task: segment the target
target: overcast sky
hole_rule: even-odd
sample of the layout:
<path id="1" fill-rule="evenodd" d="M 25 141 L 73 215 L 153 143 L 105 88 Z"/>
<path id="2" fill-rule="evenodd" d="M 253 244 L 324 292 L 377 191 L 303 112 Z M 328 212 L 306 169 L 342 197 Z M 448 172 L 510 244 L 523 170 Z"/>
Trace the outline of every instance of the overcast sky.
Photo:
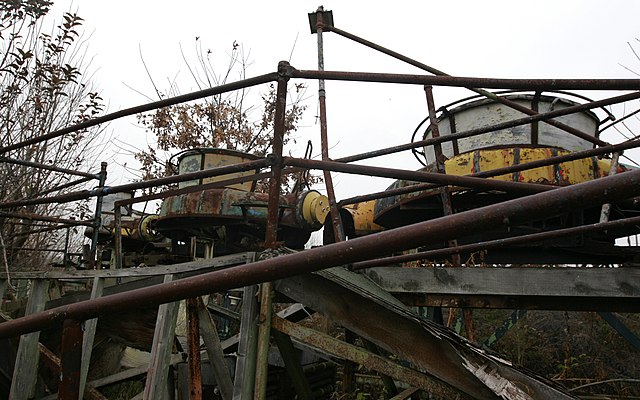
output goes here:
<path id="1" fill-rule="evenodd" d="M 388 2 L 324 1 L 325 9 L 333 11 L 335 26 L 406 55 L 453 75 L 505 78 L 628 78 L 636 76 L 618 64 L 640 71 L 640 64 L 628 46 L 630 41 L 640 53 L 639 2 L 624 0 L 594 1 L 574 0 L 525 2 L 513 1 L 402 1 Z M 246 75 L 253 76 L 275 71 L 279 60 L 289 60 L 297 69 L 317 69 L 316 36 L 310 33 L 307 13 L 315 11 L 321 3 L 305 1 L 129 1 L 56 0 L 53 15 L 72 9 L 85 19 L 85 32 L 89 35 L 89 54 L 94 55 L 92 66 L 96 82 L 111 112 L 148 102 L 154 91 L 141 60 L 141 52 L 153 78 L 164 91 L 175 78 L 182 93 L 198 90 L 182 59 L 180 45 L 189 59 L 194 59 L 196 40 L 212 52 L 215 62 L 224 67 L 233 42 L 241 44 L 251 63 Z M 425 117 L 426 103 L 422 86 L 327 82 L 328 123 L 332 158 L 408 142 L 415 127 Z M 330 33 L 325 35 L 325 69 L 332 70 L 408 73 L 423 72 Z M 317 107 L 317 83 L 309 82 L 307 110 L 302 123 L 303 129 L 297 134 L 300 143 L 311 139 L 319 151 L 319 127 L 316 123 Z M 390 181 L 375 182 L 340 175 L 335 178 L 337 196 L 341 198 L 385 188 Z M 153 140 L 131 118 L 108 127 L 119 140 L 139 146 Z M 362 163 L 413 169 L 420 167 L 409 153 Z M 436 88 L 435 101 L 440 106 L 471 93 L 463 89 Z M 123 183 L 130 178 L 121 174 L 114 164 L 126 162 L 119 155 L 109 168 L 111 184 Z M 612 93 L 592 92 L 586 94 L 595 99 L 606 97 Z M 613 142 L 621 141 L 621 136 L 611 134 L 603 139 Z M 627 108 L 638 108 L 637 102 Z"/>

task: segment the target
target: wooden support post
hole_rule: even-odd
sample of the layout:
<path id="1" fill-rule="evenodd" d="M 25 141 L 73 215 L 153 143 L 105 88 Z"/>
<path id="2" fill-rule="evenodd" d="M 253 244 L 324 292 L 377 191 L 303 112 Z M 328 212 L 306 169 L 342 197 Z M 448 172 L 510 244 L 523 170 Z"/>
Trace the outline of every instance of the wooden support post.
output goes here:
<path id="1" fill-rule="evenodd" d="M 268 369 L 268 355 L 270 344 L 271 321 L 272 313 L 272 282 L 266 282 L 261 284 L 260 295 L 260 305 L 258 335 L 255 386 L 254 400 L 264 400 L 266 396 Z"/>
<path id="2" fill-rule="evenodd" d="M 414 394 L 420 391 L 418 390 L 420 389 L 411 387 L 407 389 L 406 389 L 402 392 L 391 398 L 388 400 L 405 400 L 409 398 Z"/>
<path id="3" fill-rule="evenodd" d="M 84 322 L 84 333 L 82 347 L 82 361 L 80 379 L 80 393 L 84 393 L 84 391 L 87 380 L 91 357 L 95 336 L 98 321 L 97 317 Z M 102 296 L 104 285 L 104 278 L 94 277 L 91 295 L 91 300 Z"/>
<path id="4" fill-rule="evenodd" d="M 38 371 L 39 352 L 38 347 L 40 331 L 27 334 L 21 336 L 15 363 L 9 398 L 15 400 L 25 400 L 35 397 L 35 389 Z M 46 300 L 48 281 L 44 279 L 36 279 L 32 281 L 30 292 L 26 308 L 26 314 L 32 314 L 44 310 Z"/>
<path id="5" fill-rule="evenodd" d="M 233 384 L 231 376 L 226 366 L 224 359 L 224 355 L 215 324 L 202 299 L 198 297 L 198 310 L 200 333 L 204 341 L 210 364 L 213 370 L 214 376 L 219 388 L 221 396 L 223 400 L 231 400 L 233 396 Z"/>
<path id="6" fill-rule="evenodd" d="M 253 398 L 255 381 L 256 361 L 256 352 L 258 320 L 258 306 L 256 297 L 257 291 L 257 285 L 252 285 L 244 288 L 239 342 L 238 346 L 233 396 L 233 400 L 244 400 Z"/>
<path id="7" fill-rule="evenodd" d="M 355 372 L 357 368 L 357 364 L 353 361 L 347 359 L 342 362 L 342 377 L 341 388 L 344 393 L 354 393 L 355 389 Z M 356 336 L 353 332 L 345 328 L 345 342 L 353 346 Z"/>
<path id="8" fill-rule="evenodd" d="M 301 400 L 312 400 L 314 397 L 300 363 L 299 356 L 293 345 L 291 338 L 287 335 L 276 330 L 272 330 L 272 334 L 279 349 L 287 371 L 298 396 L 297 398 Z"/>
<path id="9" fill-rule="evenodd" d="M 81 321 L 66 319 L 63 325 L 61 353 L 61 365 L 60 384 L 58 394 L 58 400 L 78 400 L 80 397 L 80 384 L 82 353 L 83 333 Z"/>
<path id="10" fill-rule="evenodd" d="M 174 302 L 160 305 L 159 307 L 152 347 L 151 356 L 143 398 L 145 400 L 165 399 L 168 382 L 168 376 L 175 332 L 176 320 L 179 307 L 179 302 Z M 173 281 L 173 275 L 169 274 L 164 277 L 164 284 Z"/>
<path id="11" fill-rule="evenodd" d="M 7 291 L 9 281 L 7 280 L 9 279 L 0 279 L 0 310 L 2 309 L 3 299 Z"/>
<path id="12" fill-rule="evenodd" d="M 393 379 L 387 375 L 383 374 L 379 374 L 382 380 L 386 390 L 386 395 L 390 396 L 394 396 L 399 394 L 398 390 Z M 368 340 L 364 338 L 361 338 L 365 349 L 376 355 L 380 355 L 380 350 L 377 345 Z"/>

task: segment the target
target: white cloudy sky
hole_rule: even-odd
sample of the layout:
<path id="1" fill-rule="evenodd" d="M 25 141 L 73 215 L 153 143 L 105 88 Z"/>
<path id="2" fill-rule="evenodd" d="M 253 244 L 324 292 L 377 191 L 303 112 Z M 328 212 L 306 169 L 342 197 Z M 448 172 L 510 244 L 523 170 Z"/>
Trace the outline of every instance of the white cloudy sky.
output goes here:
<path id="1" fill-rule="evenodd" d="M 635 43 L 640 53 L 639 2 L 624 0 L 595 1 L 577 0 L 523 2 L 525 1 L 394 1 L 324 1 L 324 8 L 333 11 L 336 26 L 454 75 L 508 78 L 629 78 L 635 76 L 618 64 L 640 71 L 640 62 L 634 56 L 626 42 Z M 85 30 L 89 35 L 89 54 L 95 55 L 92 64 L 95 79 L 112 111 L 148 102 L 140 92 L 153 97 L 154 92 L 141 61 L 140 50 L 154 79 L 162 89 L 167 89 L 169 80 L 177 79 L 182 94 L 197 89 L 180 55 L 180 46 L 193 58 L 196 36 L 223 66 L 233 41 L 242 45 L 251 63 L 247 75 L 252 76 L 274 71 L 279 60 L 288 60 L 298 69 L 317 68 L 316 37 L 310 33 L 307 13 L 315 11 L 320 3 L 307 1 L 240 1 L 228 2 L 187 0 L 175 1 L 122 1 L 56 0 L 54 12 L 59 14 L 71 8 L 85 19 Z M 407 142 L 416 125 L 425 116 L 426 104 L 422 86 L 327 82 L 327 95 L 329 134 L 333 158 Z M 421 71 L 332 34 L 325 34 L 325 69 L 330 70 L 417 73 Z M 317 113 L 316 82 L 309 82 L 308 110 L 297 138 L 302 142 L 311 139 L 319 150 L 319 127 L 314 120 Z M 334 179 L 339 198 L 385 188 L 389 181 L 376 182 L 339 175 Z M 108 129 L 121 141 L 141 146 L 152 141 L 132 118 L 111 125 Z M 409 153 L 365 162 L 371 164 L 416 169 L 420 166 Z M 438 106 L 469 94 L 465 89 L 437 88 L 434 95 Z M 110 184 L 124 183 L 127 179 L 114 164 L 125 162 L 121 156 L 110 162 Z M 591 92 L 589 96 L 596 99 L 606 97 L 611 93 Z M 613 134 L 603 138 L 614 143 L 622 138 Z"/>

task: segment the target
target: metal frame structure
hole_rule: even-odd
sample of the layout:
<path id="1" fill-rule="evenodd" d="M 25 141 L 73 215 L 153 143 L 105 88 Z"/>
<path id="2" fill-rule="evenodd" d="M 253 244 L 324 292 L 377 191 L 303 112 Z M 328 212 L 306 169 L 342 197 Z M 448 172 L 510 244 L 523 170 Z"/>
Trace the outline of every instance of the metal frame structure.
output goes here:
<path id="1" fill-rule="evenodd" d="M 640 224 L 637 217 L 608 221 L 608 217 L 595 224 L 516 237 L 459 245 L 456 240 L 483 232 L 486 226 L 507 228 L 575 209 L 623 201 L 640 201 L 640 169 L 568 187 L 559 188 L 528 183 L 499 181 L 486 178 L 589 157 L 617 153 L 640 146 L 640 138 L 612 145 L 553 119 L 574 112 L 640 99 L 640 79 L 491 79 L 448 76 L 443 72 L 333 27 L 331 14 L 321 9 L 309 15 L 313 31 L 318 37 L 318 71 L 300 71 L 281 61 L 276 72 L 181 96 L 130 108 L 0 149 L 1 154 L 126 116 L 270 82 L 278 84 L 272 154 L 262 159 L 165 178 L 110 187 L 106 185 L 107 164 L 96 174 L 59 169 L 2 156 L 0 162 L 11 162 L 83 177 L 77 183 L 98 179 L 98 188 L 0 204 L 0 209 L 53 202 L 66 202 L 98 197 L 93 221 L 75 221 L 50 217 L 0 212 L 1 217 L 31 219 L 59 223 L 58 228 L 86 224 L 94 227 L 89 271 L 75 272 L 71 276 L 95 279 L 94 287 L 102 287 L 104 277 L 130 274 L 122 268 L 121 206 L 256 179 L 256 175 L 115 202 L 115 271 L 94 270 L 102 196 L 235 172 L 269 168 L 257 177 L 270 179 L 265 248 L 276 249 L 279 217 L 278 199 L 282 174 L 292 170 L 322 169 L 331 209 L 330 224 L 335 240 L 333 244 L 268 259 L 238 263 L 221 270 L 211 270 L 219 261 L 194 261 L 185 267 L 205 267 L 209 271 L 174 281 L 172 270 L 161 270 L 166 282 L 103 296 L 97 291 L 90 299 L 45 310 L 42 304 L 32 304 L 29 315 L 0 323 L 0 339 L 29 335 L 63 322 L 60 399 L 78 399 L 81 393 L 100 399 L 100 393 L 84 392 L 86 373 L 82 374 L 83 324 L 103 315 L 137 307 L 165 304 L 226 290 L 260 284 L 259 306 L 243 315 L 243 327 L 256 318 L 259 324 L 251 339 L 257 344 L 253 360 L 246 360 L 249 370 L 255 365 L 255 399 L 265 399 L 269 342 L 273 330 L 281 351 L 290 354 L 289 338 L 314 337 L 319 348 L 331 341 L 272 314 L 273 290 L 336 318 L 344 327 L 409 360 L 427 375 L 389 363 L 374 354 L 347 344 L 336 347 L 343 358 L 378 363 L 381 373 L 444 396 L 453 393 L 461 398 L 572 398 L 572 395 L 489 356 L 440 327 L 416 317 L 383 290 L 361 280 L 364 276 L 350 271 L 366 269 L 375 282 L 409 304 L 452 307 L 551 308 L 603 311 L 639 311 L 640 277 L 636 268 L 591 269 L 593 277 L 576 277 L 573 270 L 531 269 L 525 273 L 541 282 L 557 280 L 557 273 L 574 282 L 568 298 L 556 287 L 532 293 L 517 288 L 501 291 L 478 278 L 494 274 L 517 275 L 518 270 L 484 269 L 426 269 L 410 280 L 421 280 L 432 274 L 431 288 L 400 290 L 412 285 L 388 278 L 389 266 L 404 262 L 458 255 L 462 253 Z M 432 138 L 332 160 L 329 155 L 324 80 L 377 82 L 425 86 L 431 126 L 435 125 L 435 108 L 430 86 L 461 86 L 529 115 L 510 122 Z M 446 175 L 442 169 L 432 173 L 350 164 L 354 162 L 425 146 L 438 146 L 447 141 L 474 136 L 509 126 L 523 125 L 543 121 L 594 144 L 594 149 L 465 176 Z M 440 187 L 445 208 L 450 188 L 512 193 L 516 199 L 459 213 L 445 210 L 444 217 L 347 240 L 339 209 L 342 205 Z M 310 160 L 283 156 L 287 84 L 290 79 L 319 80 L 322 160 Z M 322 35 L 330 31 L 427 71 L 430 75 L 324 71 Z M 631 93 L 540 114 L 485 89 L 564 90 L 623 90 Z M 337 201 L 330 172 L 340 172 L 379 177 L 414 180 L 422 183 L 404 189 L 363 195 Z M 199 332 L 212 332 L 200 303 L 191 301 L 190 355 L 198 359 Z M 448 247 L 395 257 L 390 254 L 446 241 Z M 352 315 L 344 309 L 349 300 L 379 318 Z M 247 387 L 231 388 L 226 377 L 225 396 L 247 395 Z M 192 385 L 199 388 L 202 378 L 198 366 L 190 364 Z M 171 329 L 171 306 L 158 315 L 165 329 Z M 23 359 L 37 350 L 37 334 L 30 350 L 23 346 Z M 388 339 L 395 323 L 404 330 L 396 339 Z M 456 286 L 450 282 L 463 281 L 477 282 L 478 287 Z M 157 355 L 158 365 L 170 363 L 170 354 Z M 217 350 L 221 346 L 211 334 L 204 340 Z M 303 384 L 298 388 L 302 399 L 313 397 Z M 293 375 L 302 373 L 290 362 L 287 367 Z M 16 271 L 13 278 L 38 278 Z M 150 399 L 154 390 L 162 390 L 163 382 L 143 396 Z M 15 394 L 32 384 L 20 381 Z M 421 351 L 412 350 L 413 340 L 420 342 Z M 0 275 L 0 294 L 3 294 L 2 282 L 10 277 Z M 67 275 L 51 273 L 43 280 Z M 327 294 L 313 288 L 322 286 Z M 558 299 L 571 300 L 558 304 Z"/>

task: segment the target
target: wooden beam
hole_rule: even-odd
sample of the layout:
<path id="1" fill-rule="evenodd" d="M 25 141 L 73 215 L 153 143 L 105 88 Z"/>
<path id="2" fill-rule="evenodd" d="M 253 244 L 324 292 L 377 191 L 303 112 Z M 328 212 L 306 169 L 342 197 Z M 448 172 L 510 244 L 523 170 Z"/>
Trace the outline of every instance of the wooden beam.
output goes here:
<path id="1" fill-rule="evenodd" d="M 443 385 L 436 391 L 433 378 L 418 371 L 400 365 L 385 357 L 379 356 L 364 349 L 334 338 L 326 334 L 274 316 L 272 320 L 272 327 L 277 330 L 299 341 L 309 345 L 335 357 L 351 361 L 362 365 L 368 369 L 382 373 L 400 381 L 431 392 L 445 395 L 444 398 L 454 398 L 458 397 L 468 399 L 468 397 Z"/>
<path id="2" fill-rule="evenodd" d="M 256 350 L 258 331 L 258 317 L 257 286 L 253 285 L 244 288 L 241 316 L 241 321 L 234 381 L 233 396 L 233 400 L 249 399 L 253 398 L 255 379 L 256 357 Z"/>
<path id="3" fill-rule="evenodd" d="M 279 349 L 287 371 L 298 396 L 297 398 L 301 400 L 313 400 L 313 395 L 301 365 L 299 356 L 293 345 L 290 336 L 272 328 L 272 335 Z"/>
<path id="4" fill-rule="evenodd" d="M 546 268 L 533 267 L 525 268 L 373 268 L 364 273 L 383 288 L 391 292 L 406 305 L 414 306 L 557 310 L 640 312 L 640 302 L 636 300 L 640 295 L 640 270 L 633 268 L 576 268 L 562 267 Z"/>
<path id="5" fill-rule="evenodd" d="M 168 375 L 173 346 L 173 340 L 175 333 L 176 322 L 179 306 L 179 302 L 160 304 L 153 341 L 151 356 L 143 398 L 147 400 L 164 399 L 167 389 Z M 167 283 L 173 280 L 173 275 L 165 275 L 164 282 Z"/>
<path id="6" fill-rule="evenodd" d="M 145 268 L 128 268 L 118 269 L 90 270 L 57 270 L 35 271 L 12 271 L 10 275 L 12 279 L 34 279 L 38 278 L 57 279 L 92 279 L 96 277 L 111 278 L 159 276 L 163 276 L 169 274 L 174 274 L 231 266 L 246 263 L 248 259 L 252 258 L 254 253 L 249 252 L 217 257 L 210 259 L 193 261 L 169 265 L 161 265 Z M 0 270 L 0 279 L 6 279 L 6 272 Z"/>
<path id="7" fill-rule="evenodd" d="M 231 400 L 233 396 L 233 382 L 224 360 L 224 354 L 215 324 L 204 303 L 200 297 L 198 297 L 198 310 L 200 333 L 204 341 L 210 364 L 213 370 L 214 376 L 219 388 L 223 400 Z"/>
<path id="8" fill-rule="evenodd" d="M 419 318 L 410 310 L 364 276 L 350 272 L 342 268 L 332 268 L 315 273 L 288 278 L 277 282 L 276 289 L 294 300 L 307 305 L 368 340 L 410 362 L 434 377 L 434 387 L 450 389 L 444 382 L 469 395 L 479 399 L 493 399 L 507 391 L 520 394 L 529 393 L 531 398 L 546 398 L 567 399 L 571 396 L 524 372 L 513 368 L 510 363 L 487 356 L 483 351 L 444 327 Z"/>
<path id="9" fill-rule="evenodd" d="M 21 336 L 18 348 L 9 397 L 14 400 L 25 400 L 35 397 L 35 389 L 38 372 L 39 351 L 38 347 L 40 331 L 27 334 Z M 47 294 L 48 280 L 44 279 L 36 279 L 32 281 L 28 300 L 25 315 L 36 313 L 44 310 Z"/>
<path id="10" fill-rule="evenodd" d="M 561 267 L 501 268 L 448 268 L 444 267 L 430 268 L 387 268 L 383 267 L 366 270 L 365 274 L 378 285 L 387 291 L 394 293 L 465 295 L 580 297 L 597 298 L 618 298 L 636 301 L 640 296 L 640 268 L 581 268 Z"/>
<path id="11" fill-rule="evenodd" d="M 84 389 L 86 384 L 91 358 L 95 336 L 98 321 L 97 317 L 84 322 L 84 331 L 82 347 L 82 359 L 80 377 L 80 393 L 84 393 Z M 91 295 L 92 300 L 101 296 L 104 288 L 104 278 L 98 277 L 94 277 Z"/>

